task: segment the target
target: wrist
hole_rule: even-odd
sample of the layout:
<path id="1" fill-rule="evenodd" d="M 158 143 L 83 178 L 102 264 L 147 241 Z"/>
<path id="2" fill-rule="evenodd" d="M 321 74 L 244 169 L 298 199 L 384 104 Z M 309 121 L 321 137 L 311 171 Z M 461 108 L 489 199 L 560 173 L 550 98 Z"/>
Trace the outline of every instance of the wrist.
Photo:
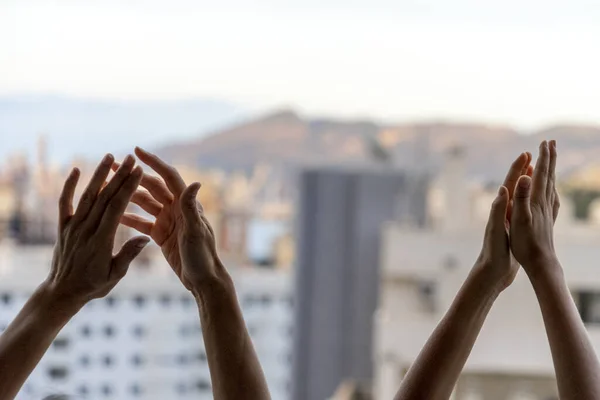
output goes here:
<path id="1" fill-rule="evenodd" d="M 43 318 L 48 319 L 50 322 L 65 323 L 69 320 L 82 308 L 85 303 L 83 302 L 79 302 L 59 296 L 47 282 L 43 282 L 32 295 L 30 301 L 35 313 L 37 311 Z"/>
<path id="2" fill-rule="evenodd" d="M 496 297 L 508 286 L 506 282 L 508 278 L 503 274 L 499 274 L 491 263 L 492 262 L 485 262 L 477 261 L 469 274 L 469 279 L 473 280 L 474 283 L 481 287 L 482 291 L 490 296 L 494 296 Z"/>
<path id="3" fill-rule="evenodd" d="M 230 295 L 233 293 L 235 296 L 235 291 L 232 278 L 224 268 L 222 270 L 206 276 L 200 281 L 193 284 L 191 290 L 192 294 L 198 303 L 210 298 L 217 296 L 221 297 Z"/>
<path id="4" fill-rule="evenodd" d="M 495 300 L 505 287 L 503 280 L 494 275 L 492 266 L 481 263 L 476 263 L 467 277 L 467 282 L 471 284 L 476 290 L 480 297 L 492 300 Z"/>
<path id="5" fill-rule="evenodd" d="M 523 263 L 523 268 L 528 276 L 532 284 L 541 283 L 552 281 L 563 280 L 564 278 L 563 268 L 555 255 L 550 256 L 541 256 L 529 262 Z"/>
<path id="6" fill-rule="evenodd" d="M 87 300 L 77 298 L 73 296 L 61 294 L 54 286 L 51 282 L 46 281 L 37 288 L 32 297 L 38 307 L 51 316 L 71 317 L 79 312 L 87 302 Z"/>

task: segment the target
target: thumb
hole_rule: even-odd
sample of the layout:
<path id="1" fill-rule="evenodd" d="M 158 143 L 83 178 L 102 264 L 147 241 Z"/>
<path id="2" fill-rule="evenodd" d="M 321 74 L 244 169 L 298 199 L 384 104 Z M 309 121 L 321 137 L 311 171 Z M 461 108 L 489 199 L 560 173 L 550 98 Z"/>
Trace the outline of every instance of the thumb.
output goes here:
<path id="1" fill-rule="evenodd" d="M 506 221 L 509 203 L 509 194 L 508 189 L 504 186 L 500 186 L 497 196 L 492 204 L 488 225 L 488 231 L 491 238 L 496 241 L 498 237 L 502 237 L 506 235 Z"/>
<path id="2" fill-rule="evenodd" d="M 180 204 L 181 210 L 187 227 L 197 226 L 201 223 L 201 219 L 198 207 L 196 197 L 201 185 L 200 183 L 195 182 L 185 188 L 180 197 Z"/>
<path id="3" fill-rule="evenodd" d="M 524 175 L 519 178 L 516 189 L 514 194 L 513 205 L 512 218 L 517 221 L 522 221 L 527 222 L 531 221 L 530 197 L 531 195 L 531 177 Z"/>
<path id="4" fill-rule="evenodd" d="M 140 253 L 149 242 L 150 239 L 146 236 L 137 236 L 130 239 L 124 244 L 119 252 L 113 257 L 112 266 L 110 274 L 110 279 L 121 279 L 126 273 L 130 264 Z"/>

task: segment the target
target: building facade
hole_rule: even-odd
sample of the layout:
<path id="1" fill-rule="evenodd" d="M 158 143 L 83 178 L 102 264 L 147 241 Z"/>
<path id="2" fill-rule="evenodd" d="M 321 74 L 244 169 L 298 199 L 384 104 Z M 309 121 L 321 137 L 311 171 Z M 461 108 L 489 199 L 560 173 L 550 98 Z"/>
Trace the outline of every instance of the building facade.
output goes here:
<path id="1" fill-rule="evenodd" d="M 133 264 L 128 274 L 106 298 L 95 300 L 86 305 L 62 330 L 19 394 L 19 399 L 40 399 L 52 394 L 66 394 L 78 399 L 212 399 L 210 378 L 197 308 L 193 298 L 183 287 L 166 263 L 159 257 L 150 257 L 151 263 L 143 268 Z M 246 322 L 269 384 L 273 399 L 288 400 L 291 390 L 291 378 L 293 315 L 289 273 L 284 271 L 243 268 L 231 268 L 232 274 Z M 3 331 L 39 284 L 46 278 L 52 254 L 52 248 L 47 246 L 14 246 L 5 241 L 0 243 L 0 327 Z"/>

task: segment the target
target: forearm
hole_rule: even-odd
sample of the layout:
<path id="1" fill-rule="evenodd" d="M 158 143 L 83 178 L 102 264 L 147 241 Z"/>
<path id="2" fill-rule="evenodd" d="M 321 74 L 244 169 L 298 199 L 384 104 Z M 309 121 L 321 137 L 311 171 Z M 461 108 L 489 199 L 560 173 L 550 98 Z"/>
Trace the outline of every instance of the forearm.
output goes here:
<path id="1" fill-rule="evenodd" d="M 395 400 L 430 399 L 448 399 L 455 385 L 493 303 L 499 292 L 492 289 L 476 267 L 470 274 L 458 293 L 450 308 L 430 337 L 404 379 Z"/>
<path id="2" fill-rule="evenodd" d="M 545 262 L 544 268 L 539 269 L 542 273 L 537 276 L 530 276 L 541 310 L 552 354 L 557 380 L 560 397 L 564 400 L 575 399 L 595 399 L 600 398 L 600 365 L 589 337 L 566 283 L 562 269 L 557 260 Z"/>
<path id="3" fill-rule="evenodd" d="M 77 311 L 70 305 L 66 306 L 57 302 L 42 285 L 38 288 L 0 338 L 0 399 L 11 399 L 15 397 L 28 377 L 40 360 L 54 339 L 62 328 Z"/>
<path id="4" fill-rule="evenodd" d="M 241 399 L 257 400 L 270 399 L 269 393 L 265 378 L 246 327 L 238 302 L 233 284 L 228 274 L 224 272 L 221 277 L 205 285 L 195 293 L 199 308 L 203 334 L 211 376 L 214 398 L 218 400 Z"/>

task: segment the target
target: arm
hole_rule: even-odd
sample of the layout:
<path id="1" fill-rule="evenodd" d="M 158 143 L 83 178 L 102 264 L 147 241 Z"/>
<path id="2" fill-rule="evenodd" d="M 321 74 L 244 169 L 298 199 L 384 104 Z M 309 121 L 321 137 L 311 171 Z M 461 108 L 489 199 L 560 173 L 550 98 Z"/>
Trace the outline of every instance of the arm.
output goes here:
<path id="1" fill-rule="evenodd" d="M 83 195 L 82 200 L 76 212 L 72 213 L 72 201 L 79 174 L 78 170 L 74 169 L 65 183 L 59 206 L 59 236 L 56 246 L 49 276 L 38 288 L 0 338 L 0 399 L 13 399 L 61 329 L 89 300 L 106 295 L 124 275 L 130 263 L 147 243 L 148 238 L 138 237 L 127 242 L 116 256 L 112 256 L 112 246 L 119 219 L 141 179 L 141 169 L 132 171 L 134 159 L 125 163 L 108 185 L 99 193 L 112 165 L 112 157 L 108 155 L 99 167 Z"/>
<path id="2" fill-rule="evenodd" d="M 203 212 L 202 205 L 196 200 L 200 184 L 196 183 L 187 186 L 177 171 L 152 154 L 136 148 L 137 156 L 160 175 L 164 180 L 144 174 L 141 185 L 149 191 L 138 191 L 131 200 L 155 217 L 155 221 L 150 221 L 133 214 L 125 214 L 121 222 L 151 236 L 161 248 L 166 259 L 183 284 L 194 296 L 198 305 L 212 383 L 214 398 L 218 400 L 239 399 L 261 400 L 270 398 L 265 378 L 248 333 L 237 299 L 233 283 L 217 254 L 214 233 Z"/>
<path id="3" fill-rule="evenodd" d="M 532 173 L 529 164 L 531 156 L 527 153 L 520 156 L 512 165 L 492 207 L 485 235 L 483 248 L 479 257 L 448 311 L 436 328 L 406 375 L 395 400 L 428 399 L 448 399 L 456 383 L 486 318 L 499 293 L 512 283 L 518 270 L 518 265 L 510 254 L 507 226 L 507 217 L 510 211 L 510 202 L 517 180 L 521 174 Z"/>
<path id="4" fill-rule="evenodd" d="M 515 200 L 511 229 L 511 235 L 516 239 L 511 246 L 515 256 L 523 266 L 531 281 L 540 306 L 551 350 L 561 399 L 600 399 L 600 364 L 566 283 L 562 268 L 555 254 L 553 239 L 553 226 L 559 210 L 559 200 L 555 185 L 556 143 L 552 140 L 549 145 L 545 140 L 540 147 L 540 153 L 533 177 L 522 177 L 519 182 Z"/>

